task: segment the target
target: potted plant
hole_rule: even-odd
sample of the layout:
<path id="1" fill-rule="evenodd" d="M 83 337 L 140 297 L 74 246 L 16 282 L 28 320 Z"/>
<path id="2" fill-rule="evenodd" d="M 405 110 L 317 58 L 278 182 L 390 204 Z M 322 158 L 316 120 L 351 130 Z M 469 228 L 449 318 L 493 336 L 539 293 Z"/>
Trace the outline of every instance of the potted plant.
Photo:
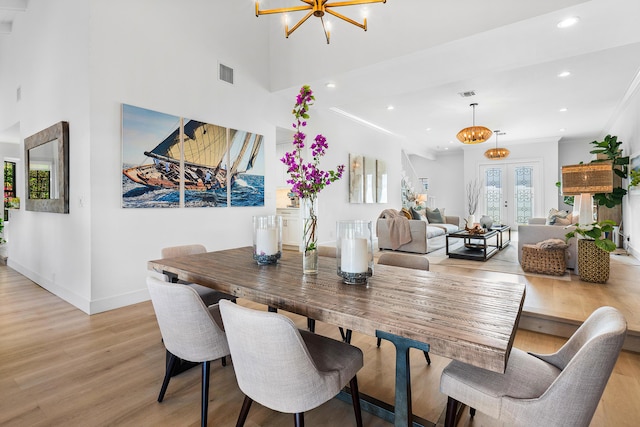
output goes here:
<path id="1" fill-rule="evenodd" d="M 616 224 L 613 220 L 605 220 L 586 225 L 580 224 L 574 224 L 575 229 L 565 235 L 567 243 L 573 237 L 578 236 L 578 270 L 581 280 L 598 283 L 605 283 L 609 277 L 610 265 L 610 253 L 616 249 L 616 245 L 611 239 L 607 238 L 607 233 L 612 233 Z"/>

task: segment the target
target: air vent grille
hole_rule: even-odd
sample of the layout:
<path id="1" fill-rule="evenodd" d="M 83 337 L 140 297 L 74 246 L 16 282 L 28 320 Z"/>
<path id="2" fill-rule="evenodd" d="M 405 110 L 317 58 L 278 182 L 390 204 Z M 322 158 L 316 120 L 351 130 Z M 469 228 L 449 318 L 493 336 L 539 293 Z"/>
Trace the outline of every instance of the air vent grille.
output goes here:
<path id="1" fill-rule="evenodd" d="M 234 84 L 234 70 L 230 67 L 227 66 L 223 64 L 219 64 L 219 79 L 228 83 L 233 84 Z"/>
<path id="2" fill-rule="evenodd" d="M 21 86 L 18 86 L 16 92 L 16 100 L 17 102 L 21 101 Z"/>
<path id="3" fill-rule="evenodd" d="M 460 92 L 459 94 L 460 96 L 465 98 L 474 96 L 476 95 L 475 91 L 471 90 L 470 91 Z"/>

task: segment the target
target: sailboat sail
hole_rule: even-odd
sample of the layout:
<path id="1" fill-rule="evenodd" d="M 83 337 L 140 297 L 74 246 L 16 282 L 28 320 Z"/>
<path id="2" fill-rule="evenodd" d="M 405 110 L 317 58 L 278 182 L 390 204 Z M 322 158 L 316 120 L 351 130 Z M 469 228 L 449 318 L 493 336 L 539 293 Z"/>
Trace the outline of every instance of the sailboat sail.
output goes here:
<path id="1" fill-rule="evenodd" d="M 249 170 L 253 168 L 254 167 L 254 163 L 258 155 L 261 146 L 262 140 L 262 135 L 256 135 L 255 138 L 254 143 L 249 160 L 247 164 L 247 170 Z"/>
<path id="2" fill-rule="evenodd" d="M 244 137 L 244 141 L 229 170 L 223 168 L 228 149 L 226 128 L 190 119 L 184 126 L 183 133 L 184 175 L 185 189 L 192 190 L 207 190 L 227 187 L 227 173 L 232 184 L 238 172 L 238 167 L 246 152 L 253 134 L 229 129 L 229 137 L 232 142 L 237 137 Z M 126 169 L 122 172 L 135 182 L 149 186 L 164 188 L 178 188 L 180 184 L 180 128 L 176 130 L 145 155 L 154 159 L 154 164 L 148 164 Z M 245 172 L 253 167 L 253 163 L 260 147 L 262 135 L 255 135 L 254 145 Z"/>

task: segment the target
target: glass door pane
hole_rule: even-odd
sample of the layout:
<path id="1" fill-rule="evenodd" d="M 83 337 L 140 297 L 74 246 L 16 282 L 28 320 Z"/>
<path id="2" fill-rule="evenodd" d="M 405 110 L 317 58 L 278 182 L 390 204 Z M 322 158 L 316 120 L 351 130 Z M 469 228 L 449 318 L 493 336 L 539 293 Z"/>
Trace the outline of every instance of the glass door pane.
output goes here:
<path id="1" fill-rule="evenodd" d="M 527 224 L 530 217 L 533 217 L 534 207 L 534 183 L 533 179 L 534 173 L 534 169 L 532 166 L 527 165 L 523 166 L 514 166 L 515 184 L 514 204 L 515 206 L 515 222 L 519 224 Z"/>
<path id="2" fill-rule="evenodd" d="M 485 175 L 484 179 L 485 183 L 485 198 L 484 203 L 486 215 L 490 216 L 495 224 L 503 224 L 501 203 L 504 197 L 503 194 L 503 168 L 495 167 L 493 168 L 487 168 L 485 171 Z"/>

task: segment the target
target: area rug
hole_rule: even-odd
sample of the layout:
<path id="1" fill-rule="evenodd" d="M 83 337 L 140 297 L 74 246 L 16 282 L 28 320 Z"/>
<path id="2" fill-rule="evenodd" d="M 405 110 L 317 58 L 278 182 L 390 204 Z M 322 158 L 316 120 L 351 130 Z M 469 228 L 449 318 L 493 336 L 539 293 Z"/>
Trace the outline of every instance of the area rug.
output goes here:
<path id="1" fill-rule="evenodd" d="M 447 257 L 445 248 L 440 249 L 428 254 L 427 257 L 431 265 L 459 267 L 519 275 L 537 277 L 542 277 L 566 281 L 571 281 L 571 275 L 567 272 L 561 276 L 550 275 L 525 272 L 520 265 L 518 261 L 517 250 L 517 242 L 513 242 L 501 250 L 487 261 L 481 261 L 451 258 Z M 451 250 L 459 248 L 463 243 L 462 242 L 451 245 Z"/>

